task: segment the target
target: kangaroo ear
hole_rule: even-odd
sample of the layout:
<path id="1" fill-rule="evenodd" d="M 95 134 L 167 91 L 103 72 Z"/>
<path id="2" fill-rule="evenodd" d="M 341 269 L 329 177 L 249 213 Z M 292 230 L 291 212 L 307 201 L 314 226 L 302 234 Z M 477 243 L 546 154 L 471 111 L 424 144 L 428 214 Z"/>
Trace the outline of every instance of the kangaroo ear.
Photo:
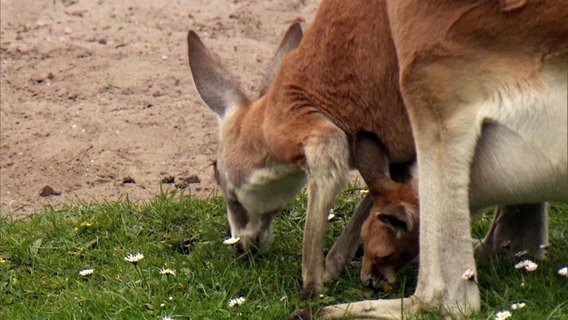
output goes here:
<path id="1" fill-rule="evenodd" d="M 379 141 L 375 136 L 368 133 L 360 132 L 355 139 L 353 149 L 353 155 L 357 168 L 359 171 L 365 182 L 371 190 L 374 190 L 374 186 L 380 185 L 385 179 L 390 180 L 388 159 Z"/>
<path id="2" fill-rule="evenodd" d="M 408 232 L 413 230 L 416 226 L 416 222 L 414 217 L 404 205 L 400 204 L 395 204 L 397 205 L 388 206 L 381 210 L 376 214 L 376 217 L 397 232 L 398 235 L 401 232 Z"/>
<path id="3" fill-rule="evenodd" d="M 248 105 L 249 101 L 236 82 L 232 79 L 230 75 L 222 66 L 218 58 L 211 54 L 195 32 L 190 30 L 187 37 L 188 45 L 188 52 L 189 64 L 196 89 L 205 104 L 222 118 L 226 115 L 226 110 L 234 106 L 241 106 Z"/>
<path id="4" fill-rule="evenodd" d="M 265 95 L 269 90 L 275 76 L 279 68 L 282 61 L 287 54 L 298 46 L 301 41 L 303 37 L 303 32 L 300 23 L 296 22 L 289 27 L 282 40 L 276 52 L 269 65 L 267 72 L 263 81 L 259 95 L 261 97 Z"/>

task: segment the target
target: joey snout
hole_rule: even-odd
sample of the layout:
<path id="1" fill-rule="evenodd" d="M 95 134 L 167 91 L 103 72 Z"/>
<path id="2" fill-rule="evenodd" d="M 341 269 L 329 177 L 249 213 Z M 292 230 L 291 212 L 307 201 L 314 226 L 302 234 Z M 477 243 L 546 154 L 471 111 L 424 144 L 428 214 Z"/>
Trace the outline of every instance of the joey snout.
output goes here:
<path id="1" fill-rule="evenodd" d="M 383 266 L 382 268 L 374 270 L 366 271 L 362 269 L 361 274 L 361 279 L 363 283 L 367 286 L 377 288 L 382 287 L 387 284 L 394 284 L 396 281 L 397 273 L 395 269 L 393 268 Z"/>

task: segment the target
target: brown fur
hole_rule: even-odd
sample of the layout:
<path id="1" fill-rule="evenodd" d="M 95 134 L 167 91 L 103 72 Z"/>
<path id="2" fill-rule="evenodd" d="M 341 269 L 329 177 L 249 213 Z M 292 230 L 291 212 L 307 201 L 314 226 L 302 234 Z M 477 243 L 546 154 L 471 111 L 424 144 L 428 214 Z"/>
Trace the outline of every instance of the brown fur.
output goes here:
<path id="1" fill-rule="evenodd" d="M 417 289 L 411 297 L 403 299 L 364 301 L 324 307 L 317 313 L 329 318 L 342 318 L 348 315 L 359 318 L 399 319 L 428 308 L 440 308 L 448 318 L 460 318 L 479 311 L 481 301 L 476 280 L 474 254 L 470 237 L 470 205 L 510 204 L 551 200 L 567 201 L 568 176 L 566 116 L 567 104 L 566 87 L 568 83 L 568 23 L 568 7 L 561 1 L 489 1 L 387 0 L 388 14 L 399 63 L 401 88 L 412 125 L 417 151 L 420 205 L 420 261 Z M 530 246 L 543 248 L 546 237 L 546 213 L 538 206 L 534 213 L 537 224 L 514 224 L 519 215 L 515 210 L 499 213 L 488 238 L 500 232 L 506 234 L 521 233 Z M 464 278 L 463 273 L 472 269 L 475 276 Z M 514 228 L 500 228 L 506 225 Z"/>
<path id="2" fill-rule="evenodd" d="M 371 190 L 375 200 L 369 216 L 362 226 L 361 237 L 364 247 L 364 254 L 361 269 L 361 280 L 367 285 L 377 287 L 386 283 L 394 283 L 399 269 L 412 260 L 418 255 L 418 203 L 414 189 L 410 184 L 394 183 L 384 186 L 387 190 Z M 381 195 L 389 195 L 384 197 Z"/>
<path id="3" fill-rule="evenodd" d="M 352 141 L 358 132 L 371 132 L 384 144 L 386 155 L 391 162 L 406 162 L 415 158 L 414 145 L 408 118 L 401 98 L 397 80 L 398 67 L 392 40 L 383 30 L 388 27 L 388 20 L 375 18 L 385 15 L 379 1 L 345 1 L 331 0 L 322 2 L 314 21 L 298 48 L 286 56 L 270 90 L 266 97 L 263 118 L 264 140 L 272 153 L 280 162 L 306 164 L 306 142 L 318 136 L 330 136 L 338 128 L 345 133 L 348 141 Z M 312 249 L 304 247 L 304 297 L 319 293 L 321 272 L 307 270 L 321 270 L 321 263 L 317 257 L 321 255 L 324 228 L 312 229 L 309 211 L 305 240 Z M 328 273 L 337 273 L 337 267 L 327 264 Z M 311 234 L 319 234 L 315 244 Z M 313 222 L 318 225 L 322 222 Z"/>
<path id="4" fill-rule="evenodd" d="M 275 121 L 286 127 L 298 129 L 295 122 L 302 123 L 301 128 L 310 128 L 306 121 L 311 113 L 323 114 L 348 135 L 351 141 L 357 133 L 364 131 L 373 133 L 383 142 L 387 156 L 391 162 L 405 162 L 413 159 L 415 153 L 411 130 L 398 85 L 398 67 L 394 45 L 389 33 L 384 32 L 388 27 L 388 20 L 376 17 L 385 17 L 384 8 L 380 5 L 380 1 L 350 1 L 331 0 L 323 1 L 313 23 L 307 31 L 299 47 L 285 58 L 272 90 L 268 93 L 266 121 Z M 278 134 L 282 130 L 271 130 L 276 136 L 273 141 L 279 151 L 295 146 L 299 150 L 293 151 L 286 151 L 282 158 L 289 162 L 291 154 L 300 157 L 301 152 L 299 143 L 279 142 L 283 137 Z M 281 122 L 291 116 L 290 125 Z"/>
<path id="5" fill-rule="evenodd" d="M 382 145 L 373 137 L 366 134 L 359 134 L 356 138 L 354 145 L 354 155 L 356 164 L 369 189 L 373 202 L 369 215 L 361 229 L 361 238 L 364 248 L 364 254 L 361 271 L 361 279 L 365 284 L 377 287 L 386 283 L 394 283 L 398 269 L 416 256 L 418 252 L 418 201 L 414 186 L 414 181 L 399 183 L 392 180 L 390 176 L 389 163 Z"/>
<path id="6" fill-rule="evenodd" d="M 241 238 L 241 244 L 245 249 L 256 247 L 268 238 L 273 214 L 297 191 L 300 172 L 305 172 L 308 179 L 308 209 L 304 237 L 303 262 L 304 297 L 318 295 L 323 282 L 333 278 L 350 259 L 365 212 L 358 210 L 353 221 L 329 254 L 324 265 L 323 252 L 327 212 L 333 204 L 336 195 L 344 184 L 351 161 L 351 143 L 358 133 L 367 132 L 381 141 L 389 161 L 395 163 L 407 162 L 415 159 L 415 150 L 409 120 L 403 104 L 398 83 L 398 65 L 392 39 L 388 31 L 389 25 L 384 7 L 379 0 L 358 0 L 354 1 L 324 0 L 313 22 L 299 46 L 286 55 L 279 52 L 276 57 L 284 57 L 271 85 L 266 95 L 255 101 L 249 101 L 219 66 L 216 58 L 209 54 L 195 33 L 190 32 L 188 36 L 190 66 L 198 90 L 204 101 L 221 116 L 220 146 L 217 164 L 217 175 L 227 203 L 232 235 Z M 251 227 L 257 219 L 262 221 L 262 229 Z M 279 200 L 268 208 L 266 197 Z M 277 195 L 267 189 L 286 188 Z"/>

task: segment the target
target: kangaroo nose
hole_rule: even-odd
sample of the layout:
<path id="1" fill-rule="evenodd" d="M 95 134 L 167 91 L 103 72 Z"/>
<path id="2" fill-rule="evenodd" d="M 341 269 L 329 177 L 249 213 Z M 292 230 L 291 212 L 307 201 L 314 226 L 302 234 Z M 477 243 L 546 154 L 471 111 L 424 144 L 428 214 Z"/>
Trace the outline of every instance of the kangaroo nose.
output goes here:
<path id="1" fill-rule="evenodd" d="M 379 273 L 377 274 L 373 273 L 369 273 L 367 274 L 362 274 L 361 277 L 362 282 L 367 286 L 377 288 L 382 286 L 388 283 L 388 281 L 386 277 Z"/>
<path id="2" fill-rule="evenodd" d="M 371 275 L 367 274 L 361 274 L 361 279 L 364 285 L 367 286 L 371 286 L 372 284 L 372 282 Z"/>

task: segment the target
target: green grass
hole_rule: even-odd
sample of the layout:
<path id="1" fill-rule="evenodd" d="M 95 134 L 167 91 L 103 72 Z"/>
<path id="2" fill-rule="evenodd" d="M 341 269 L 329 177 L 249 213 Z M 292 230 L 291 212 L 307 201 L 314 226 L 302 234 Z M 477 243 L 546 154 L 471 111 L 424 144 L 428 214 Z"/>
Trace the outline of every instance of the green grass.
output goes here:
<path id="1" fill-rule="evenodd" d="M 327 285 L 322 299 L 317 302 L 300 301 L 298 297 L 301 287 L 301 239 L 306 207 L 306 194 L 299 195 L 275 220 L 275 241 L 260 253 L 239 255 L 221 242 L 226 236 L 226 220 L 223 199 L 215 197 L 208 201 L 163 193 L 159 198 L 144 204 L 133 204 L 127 200 L 68 206 L 64 209 L 47 209 L 13 222 L 8 213 L 3 213 L 0 225 L 0 319 L 162 319 L 165 315 L 178 319 L 285 319 L 301 308 L 363 299 L 397 297 L 411 293 L 415 284 L 416 266 L 410 266 L 404 269 L 392 293 L 376 292 L 363 286 L 359 279 L 360 260 L 354 261 L 340 279 Z M 483 310 L 472 319 L 493 319 L 496 311 L 510 308 L 511 303 L 522 301 L 528 306 L 513 313 L 513 319 L 568 319 L 568 280 L 556 274 L 559 267 L 568 265 L 568 205 L 554 205 L 550 206 L 550 259 L 540 263 L 536 272 L 529 274 L 513 269 L 514 260 L 503 258 L 480 270 L 479 283 L 482 288 Z M 335 207 L 336 218 L 331 224 L 327 240 L 329 248 L 354 209 L 360 196 L 353 188 L 343 192 Z M 125 254 L 142 252 L 145 257 L 136 265 L 124 261 Z M 488 228 L 489 220 L 480 218 L 475 221 L 474 233 L 481 234 Z M 228 300 L 241 296 L 247 299 L 241 306 L 229 307 Z M 176 271 L 176 276 L 163 276 L 159 271 L 166 266 Z M 85 268 L 95 268 L 91 276 L 80 276 L 79 271 Z M 425 319 L 439 319 L 439 313 L 421 317 Z"/>
<path id="2" fill-rule="evenodd" d="M 116 88 L 116 86 L 115 82 L 113 78 L 110 78 L 106 79 L 105 83 L 102 89 L 104 90 L 102 91 L 109 91 L 115 88 Z"/>

